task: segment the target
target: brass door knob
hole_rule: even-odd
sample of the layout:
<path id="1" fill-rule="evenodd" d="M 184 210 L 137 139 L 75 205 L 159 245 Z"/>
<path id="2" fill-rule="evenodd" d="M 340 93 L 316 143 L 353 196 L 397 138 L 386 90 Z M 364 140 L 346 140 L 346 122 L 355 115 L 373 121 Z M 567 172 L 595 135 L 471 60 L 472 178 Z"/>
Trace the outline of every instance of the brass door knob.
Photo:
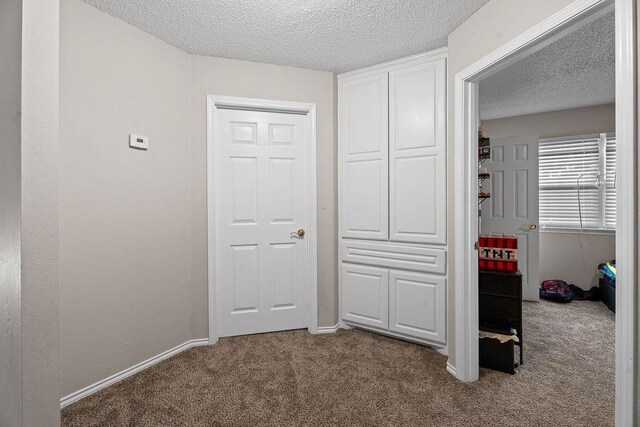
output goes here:
<path id="1" fill-rule="evenodd" d="M 294 235 L 298 237 L 303 238 L 305 235 L 305 231 L 304 229 L 300 229 L 295 232 L 292 232 L 291 235 L 294 236 Z"/>
<path id="2" fill-rule="evenodd" d="M 537 229 L 537 225 L 535 224 L 529 224 L 529 230 L 533 230 Z"/>

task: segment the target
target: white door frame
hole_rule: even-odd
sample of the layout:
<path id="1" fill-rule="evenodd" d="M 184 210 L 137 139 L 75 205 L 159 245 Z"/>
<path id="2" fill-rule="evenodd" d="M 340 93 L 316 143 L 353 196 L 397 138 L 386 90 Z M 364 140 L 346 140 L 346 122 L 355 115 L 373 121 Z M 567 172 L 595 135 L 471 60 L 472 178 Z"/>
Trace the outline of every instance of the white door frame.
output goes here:
<path id="1" fill-rule="evenodd" d="M 462 178 L 455 196 L 456 215 L 455 225 L 455 374 L 461 381 L 470 382 L 479 379 L 478 344 L 478 267 L 475 246 L 478 228 L 477 207 L 477 167 L 478 85 L 479 81 L 559 39 L 576 26 L 590 22 L 613 8 L 614 0 L 576 0 L 565 8 L 462 71 L 455 75 L 455 175 Z M 616 302 L 616 425 L 621 426 L 636 425 L 636 400 L 637 298 L 638 216 L 637 199 L 637 118 L 636 95 L 637 86 L 636 67 L 636 0 L 615 0 L 616 16 L 616 130 L 618 145 L 617 172 L 618 176 L 617 223 L 616 247 L 619 283 L 624 284 L 618 288 Z"/>
<path id="2" fill-rule="evenodd" d="M 215 191 L 218 178 L 215 166 L 215 134 L 214 129 L 217 125 L 216 113 L 220 108 L 231 109 L 298 114 L 307 116 L 307 190 L 307 202 L 308 210 L 306 242 L 308 246 L 307 309 L 308 331 L 315 335 L 318 330 L 317 287 L 317 211 L 316 168 L 316 105 L 312 103 L 306 103 L 208 95 L 207 100 L 207 206 L 208 238 L 208 304 L 209 344 L 215 344 L 219 338 L 218 327 L 218 287 L 216 281 L 218 267 L 216 254 L 217 240 L 216 219 L 218 215 L 218 199 Z"/>

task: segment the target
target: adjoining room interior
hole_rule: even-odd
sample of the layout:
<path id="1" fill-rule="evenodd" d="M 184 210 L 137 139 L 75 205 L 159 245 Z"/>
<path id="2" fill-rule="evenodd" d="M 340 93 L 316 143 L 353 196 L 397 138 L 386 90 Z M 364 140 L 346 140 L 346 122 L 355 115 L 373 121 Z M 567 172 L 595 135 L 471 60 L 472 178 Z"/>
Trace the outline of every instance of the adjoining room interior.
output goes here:
<path id="1" fill-rule="evenodd" d="M 479 234 L 485 236 L 513 236 L 517 242 L 517 269 L 522 281 L 522 303 L 486 284 L 488 271 L 480 270 L 480 334 L 495 333 L 510 335 L 507 327 L 499 331 L 500 318 L 513 327 L 517 362 L 521 371 L 545 369 L 545 364 L 528 363 L 537 359 L 571 364 L 575 370 L 565 373 L 583 378 L 583 371 L 598 371 L 591 384 L 582 386 L 594 393 L 588 400 L 606 402 L 610 413 L 613 409 L 615 362 L 615 313 L 616 164 L 615 110 L 615 14 L 611 11 L 602 16 L 591 20 L 531 55 L 479 82 L 479 111 L 483 136 L 479 154 Z M 491 352 L 507 352 L 507 349 L 494 348 L 480 339 L 480 366 L 491 366 L 491 361 L 482 361 Z M 553 339 L 560 329 L 568 330 L 561 341 Z M 512 370 L 506 363 L 497 369 Z M 480 257 L 484 256 L 481 242 Z M 563 376 L 561 381 L 572 381 Z"/>
<path id="2" fill-rule="evenodd" d="M 543 0 L 532 2 L 469 0 L 406 2 L 343 0 L 130 2 L 126 0 L 23 0 L 0 6 L 0 68 L 7 79 L 0 81 L 0 157 L 12 164 L 0 170 L 0 224 L 3 248 L 0 258 L 0 341 L 0 427 L 270 425 L 542 426 L 547 425 L 635 425 L 637 414 L 637 189 L 637 9 L 635 0 Z"/>

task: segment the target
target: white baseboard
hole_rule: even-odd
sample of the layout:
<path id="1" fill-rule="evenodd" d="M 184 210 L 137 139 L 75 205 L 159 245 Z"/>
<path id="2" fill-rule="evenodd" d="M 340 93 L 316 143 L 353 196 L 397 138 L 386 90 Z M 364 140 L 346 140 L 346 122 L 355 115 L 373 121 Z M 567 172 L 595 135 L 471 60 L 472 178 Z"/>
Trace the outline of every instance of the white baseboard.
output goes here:
<path id="1" fill-rule="evenodd" d="M 338 323 L 337 325 L 331 326 L 318 327 L 317 332 L 317 334 L 325 334 L 336 333 L 340 328 L 340 324 Z"/>
<path id="2" fill-rule="evenodd" d="M 444 347 L 433 347 L 437 352 L 445 356 L 448 356 L 448 345 Z"/>
<path id="3" fill-rule="evenodd" d="M 353 327 L 343 322 L 340 322 L 338 325 L 339 328 L 342 329 L 348 330 L 353 329 Z"/>
<path id="4" fill-rule="evenodd" d="M 454 366 L 449 363 L 451 362 L 448 361 L 446 366 L 446 370 L 455 377 L 457 378 L 456 374 L 456 370 Z"/>
<path id="5" fill-rule="evenodd" d="M 81 399 L 120 381 L 153 365 L 161 361 L 169 358 L 183 351 L 195 347 L 209 344 L 209 338 L 201 338 L 188 341 L 164 352 L 150 358 L 120 372 L 110 376 L 91 385 L 61 398 L 60 403 L 61 409 Z"/>

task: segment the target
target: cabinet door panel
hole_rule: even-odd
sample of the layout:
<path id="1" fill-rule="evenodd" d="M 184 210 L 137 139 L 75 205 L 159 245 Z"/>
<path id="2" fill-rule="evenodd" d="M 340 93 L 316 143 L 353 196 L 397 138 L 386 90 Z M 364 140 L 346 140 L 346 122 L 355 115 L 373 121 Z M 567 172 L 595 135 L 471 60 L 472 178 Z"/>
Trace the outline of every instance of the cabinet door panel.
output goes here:
<path id="1" fill-rule="evenodd" d="M 389 160 L 390 164 L 389 176 L 390 188 L 390 239 L 396 241 L 437 244 L 446 244 L 446 127 L 445 92 L 446 86 L 445 59 L 390 72 Z"/>
<path id="2" fill-rule="evenodd" d="M 381 73 L 377 75 L 340 81 L 340 159 L 341 225 L 343 237 L 370 239 L 388 239 L 388 73 Z"/>
<path id="3" fill-rule="evenodd" d="M 342 319 L 388 330 L 388 281 L 389 277 L 388 270 L 372 267 L 343 264 L 342 269 Z"/>
<path id="4" fill-rule="evenodd" d="M 396 208 L 393 213 L 393 232 L 395 240 L 422 241 L 428 237 L 438 235 L 438 228 L 439 222 L 437 205 L 442 202 L 438 199 L 438 186 L 442 186 L 443 182 L 438 182 L 437 177 L 438 159 L 436 155 L 420 156 L 399 158 L 395 159 L 394 188 L 393 197 Z"/>
<path id="5" fill-rule="evenodd" d="M 446 278 L 418 273 L 403 272 L 391 270 L 389 274 L 389 329 L 392 331 L 442 344 L 446 344 Z"/>
<path id="6" fill-rule="evenodd" d="M 344 220 L 343 225 L 346 229 L 344 233 L 350 237 L 360 236 L 358 237 L 386 238 L 386 212 L 382 210 L 382 195 L 378 186 L 385 185 L 386 181 L 384 174 L 386 168 L 379 159 L 374 160 L 349 162 L 345 172 L 346 188 L 348 200 L 345 204 Z"/>

